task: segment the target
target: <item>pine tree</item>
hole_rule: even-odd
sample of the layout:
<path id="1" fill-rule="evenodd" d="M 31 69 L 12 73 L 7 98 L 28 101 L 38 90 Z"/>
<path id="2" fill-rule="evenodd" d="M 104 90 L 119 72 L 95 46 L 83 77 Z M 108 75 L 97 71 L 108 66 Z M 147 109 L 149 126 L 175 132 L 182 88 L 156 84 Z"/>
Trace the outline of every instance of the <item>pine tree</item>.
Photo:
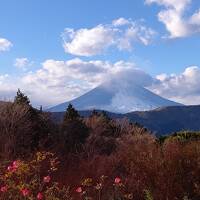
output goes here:
<path id="1" fill-rule="evenodd" d="M 66 111 L 64 118 L 64 123 L 66 121 L 70 121 L 77 120 L 81 117 L 80 116 L 78 112 L 72 105 L 73 104 L 69 104 Z"/>
<path id="2" fill-rule="evenodd" d="M 28 97 L 23 93 L 19 90 L 21 89 L 18 89 L 17 94 L 15 97 L 14 102 L 15 104 L 26 105 L 30 105 L 30 101 Z"/>
<path id="3" fill-rule="evenodd" d="M 62 125 L 62 131 L 61 140 L 64 142 L 65 150 L 72 152 L 76 152 L 81 150 L 81 148 L 89 134 L 89 131 L 79 114 L 77 110 L 74 108 L 73 108 L 72 104 L 69 104 L 64 117 Z"/>
<path id="4" fill-rule="evenodd" d="M 36 109 L 30 105 L 30 101 L 28 97 L 23 93 L 22 93 L 20 89 L 18 89 L 17 94 L 14 100 L 13 108 L 20 109 L 22 110 L 25 109 L 27 110 L 27 116 L 28 116 L 26 120 L 31 123 L 30 131 L 28 132 L 30 139 L 31 137 L 29 144 L 28 144 L 31 149 L 33 149 L 37 148 L 42 140 L 44 141 L 48 136 L 48 135 L 51 131 L 49 127 L 48 126 L 47 122 L 49 119 L 44 115 L 46 114 Z"/>
<path id="5" fill-rule="evenodd" d="M 90 117 L 97 116 L 101 115 L 97 112 L 98 111 L 94 109 L 94 111 L 93 109 L 90 115 Z"/>
<path id="6" fill-rule="evenodd" d="M 108 122 L 112 119 L 108 116 L 108 113 L 107 112 L 103 110 L 104 111 L 102 111 L 100 116 L 107 122 Z"/>

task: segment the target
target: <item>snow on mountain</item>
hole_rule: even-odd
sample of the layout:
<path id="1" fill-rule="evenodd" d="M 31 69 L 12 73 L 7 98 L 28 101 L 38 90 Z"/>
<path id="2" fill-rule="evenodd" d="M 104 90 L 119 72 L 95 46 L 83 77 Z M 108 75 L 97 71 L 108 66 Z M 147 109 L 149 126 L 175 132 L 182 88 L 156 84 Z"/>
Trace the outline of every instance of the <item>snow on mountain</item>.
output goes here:
<path id="1" fill-rule="evenodd" d="M 68 102 L 63 103 L 48 109 L 48 111 L 55 112 L 60 112 L 65 111 L 69 103 L 72 103 L 75 108 L 79 110 L 92 110 L 90 109 L 106 110 L 112 112 L 121 113 L 125 113 L 133 111 L 142 111 L 151 110 L 159 107 L 168 106 L 176 106 L 181 104 L 174 102 L 164 98 L 157 95 L 145 88 L 148 84 L 145 82 L 153 81 L 150 77 L 146 78 L 143 73 L 142 76 L 138 72 L 134 74 L 136 78 L 131 77 L 127 78 L 116 77 L 104 83 L 81 96 Z"/>

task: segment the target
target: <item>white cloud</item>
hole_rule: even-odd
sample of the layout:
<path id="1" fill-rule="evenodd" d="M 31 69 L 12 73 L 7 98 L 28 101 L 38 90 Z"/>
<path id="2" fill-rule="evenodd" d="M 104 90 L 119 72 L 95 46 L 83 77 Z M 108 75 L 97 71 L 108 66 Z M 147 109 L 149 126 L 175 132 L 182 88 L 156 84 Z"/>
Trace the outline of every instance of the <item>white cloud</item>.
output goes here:
<path id="1" fill-rule="evenodd" d="M 92 56 L 96 55 L 101 54 L 110 47 L 116 47 L 121 50 L 131 50 L 135 42 L 139 42 L 147 46 L 152 40 L 155 35 L 155 31 L 143 25 L 141 21 L 139 22 L 132 21 L 131 19 L 120 18 L 115 20 L 110 24 L 101 24 L 94 27 L 90 29 L 85 28 L 76 30 L 67 27 L 62 35 L 63 41 L 63 46 L 66 52 L 74 55 L 83 56 Z"/>
<path id="2" fill-rule="evenodd" d="M 30 61 L 29 60 L 29 59 L 25 57 L 21 57 L 23 58 L 16 58 L 14 64 L 15 67 L 25 70 L 28 69 L 26 68 L 30 66 L 34 63 Z"/>
<path id="3" fill-rule="evenodd" d="M 10 41 L 4 38 L 0 38 L 0 52 L 7 51 L 11 50 L 10 49 L 13 45 Z"/>
<path id="4" fill-rule="evenodd" d="M 16 89 L 15 80 L 7 74 L 0 74 L 0 100 L 7 101 L 13 100 L 13 97 L 16 91 Z"/>
<path id="5" fill-rule="evenodd" d="M 10 76 L 7 74 L 4 75 L 0 75 L 0 84 L 4 83 L 2 82 L 4 81 Z"/>
<path id="6" fill-rule="evenodd" d="M 186 68 L 184 72 L 178 75 L 174 74 L 169 75 L 165 74 L 158 75 L 156 78 L 158 79 L 157 83 L 153 84 L 150 88 L 151 90 L 159 95 L 163 96 L 172 100 L 174 100 L 180 102 L 184 104 L 200 104 L 200 68 L 197 66 L 192 66 L 187 68 Z"/>
<path id="7" fill-rule="evenodd" d="M 148 88 L 157 94 L 170 99 L 176 101 L 186 104 L 199 104 L 200 100 L 200 68 L 196 66 L 187 67 L 184 72 L 178 75 L 174 74 L 168 75 L 164 73 L 153 78 L 148 74 L 137 68 L 134 63 L 120 61 L 113 63 L 106 61 L 94 60 L 88 61 L 84 61 L 78 58 L 74 59 L 65 61 L 49 60 L 44 61 L 40 69 L 34 72 L 27 72 L 16 78 L 10 76 L 6 74 L 4 75 L 0 75 L 0 99 L 4 99 L 6 98 L 10 99 L 14 97 L 17 89 L 20 88 L 29 96 L 34 106 L 35 105 L 53 105 L 70 100 L 81 95 L 104 82 L 114 78 L 119 84 L 136 83 Z"/>
<path id="8" fill-rule="evenodd" d="M 156 3 L 159 5 L 164 7 L 165 8 L 158 13 L 158 17 L 159 21 L 163 23 L 170 34 L 169 37 L 172 38 L 176 38 L 189 36 L 196 33 L 200 33 L 200 21 L 199 23 L 200 15 L 200 11 L 195 12 L 192 16 L 187 16 L 187 12 L 191 3 L 192 3 L 192 0 L 148 0 L 144 1 L 149 5 L 149 4 Z"/>
<path id="9" fill-rule="evenodd" d="M 110 46 L 113 42 L 114 30 L 108 27 L 104 27 L 103 25 L 98 25 L 98 26 L 91 29 L 80 29 L 76 31 L 72 29 L 65 29 L 65 33 L 63 34 L 64 42 L 63 47 L 64 45 L 65 52 L 72 54 L 83 56 L 92 56 L 97 54 L 101 54 L 103 50 Z"/>
<path id="10" fill-rule="evenodd" d="M 137 68 L 134 63 L 119 61 L 115 63 L 111 63 L 107 61 L 100 61 L 96 60 L 87 62 L 77 58 L 71 60 L 65 61 L 47 60 L 42 64 L 42 68 L 34 73 L 34 72 L 29 73 L 22 77 L 20 81 L 20 87 L 25 88 L 35 104 L 39 105 L 39 103 L 46 105 L 54 105 L 58 103 L 67 101 L 79 96 L 106 81 L 114 78 L 119 83 L 125 84 L 126 82 L 130 84 L 135 82 L 149 89 L 159 95 L 172 100 L 185 104 L 199 104 L 200 100 L 200 68 L 196 66 L 192 66 L 185 69 L 183 73 L 177 75 L 175 74 L 168 75 L 164 73 L 153 78 L 148 74 Z"/>
<path id="11" fill-rule="evenodd" d="M 200 8 L 199 11 L 198 11 L 192 15 L 192 17 L 190 19 L 190 23 L 193 24 L 200 25 Z"/>
<path id="12" fill-rule="evenodd" d="M 66 61 L 47 60 L 42 64 L 42 68 L 34 73 L 30 73 L 22 78 L 23 84 L 33 88 L 38 88 L 41 94 L 44 92 L 52 93 L 53 96 L 51 100 L 54 101 L 60 102 L 64 101 L 69 100 L 81 94 L 85 91 L 89 90 L 93 88 L 101 83 L 110 76 L 131 68 L 134 66 L 132 63 L 126 63 L 122 61 L 117 62 L 113 64 L 109 62 L 98 61 L 98 60 L 94 61 L 90 61 L 86 62 L 80 59 L 76 58 L 71 60 Z M 55 97 L 59 98 L 56 101 Z"/>
<path id="13" fill-rule="evenodd" d="M 134 63 L 120 61 L 113 63 L 106 61 L 93 60 L 91 61 L 84 61 L 78 58 L 73 59 L 65 61 L 47 60 L 42 63 L 42 67 L 38 70 L 34 72 L 27 72 L 23 74 L 17 78 L 9 77 L 6 79 L 0 78 L 0 98 L 9 97 L 10 99 L 10 96 L 14 97 L 17 88 L 21 88 L 30 98 L 34 105 L 54 105 L 74 98 L 95 87 L 103 82 L 113 76 L 117 76 L 126 72 L 130 76 L 132 70 L 136 70 Z"/>
<path id="14" fill-rule="evenodd" d="M 122 17 L 114 20 L 113 21 L 112 23 L 114 27 L 115 25 L 116 27 L 125 25 L 130 24 L 130 20 L 126 19 Z"/>
<path id="15" fill-rule="evenodd" d="M 165 6 L 167 8 L 172 8 L 176 10 L 181 12 L 182 11 L 184 10 L 189 3 L 191 3 L 191 0 L 146 0 L 146 4 L 149 4 L 156 3 L 162 6 Z"/>
<path id="16" fill-rule="evenodd" d="M 138 42 L 142 43 L 142 44 L 147 46 L 148 45 L 152 42 L 152 38 L 154 37 L 156 33 L 153 30 L 142 25 L 138 25 L 138 23 L 134 22 L 132 22 L 130 27 L 129 27 L 125 30 L 123 35 L 122 36 L 118 38 L 118 48 L 121 50 L 130 50 L 133 48 L 133 44 L 134 42 Z"/>

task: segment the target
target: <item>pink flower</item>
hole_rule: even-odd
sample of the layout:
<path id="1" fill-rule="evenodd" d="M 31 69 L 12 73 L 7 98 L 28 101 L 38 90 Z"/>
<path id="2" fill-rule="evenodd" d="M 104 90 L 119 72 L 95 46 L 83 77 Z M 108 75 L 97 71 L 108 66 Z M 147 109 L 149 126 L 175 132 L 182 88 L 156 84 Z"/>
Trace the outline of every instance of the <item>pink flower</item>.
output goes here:
<path id="1" fill-rule="evenodd" d="M 76 190 L 77 193 L 81 193 L 82 192 L 82 188 L 80 187 L 79 186 Z"/>
<path id="2" fill-rule="evenodd" d="M 15 172 L 19 166 L 19 161 L 13 161 L 12 165 L 9 165 L 7 168 L 8 171 L 11 172 Z"/>
<path id="3" fill-rule="evenodd" d="M 13 167 L 14 166 L 8 166 L 7 169 L 9 172 L 14 172 L 18 169 Z"/>
<path id="4" fill-rule="evenodd" d="M 40 191 L 37 195 L 37 199 L 40 200 L 44 199 L 43 198 L 43 195 Z"/>
<path id="5" fill-rule="evenodd" d="M 24 196 L 28 196 L 30 192 L 28 189 L 25 188 L 21 190 L 22 195 Z"/>
<path id="6" fill-rule="evenodd" d="M 13 169 L 13 168 L 10 164 L 7 168 L 7 169 L 10 173 Z"/>
<path id="7" fill-rule="evenodd" d="M 43 179 L 43 182 L 48 183 L 50 182 L 51 178 L 49 175 L 47 177 L 46 175 Z"/>
<path id="8" fill-rule="evenodd" d="M 19 161 L 13 161 L 12 166 L 15 170 L 16 169 L 19 167 Z"/>
<path id="9" fill-rule="evenodd" d="M 121 181 L 122 180 L 118 177 L 116 177 L 114 181 L 115 184 L 119 184 Z"/>
<path id="10" fill-rule="evenodd" d="M 0 189 L 0 191 L 4 193 L 5 192 L 6 192 L 8 188 L 6 187 L 8 186 L 2 186 Z"/>

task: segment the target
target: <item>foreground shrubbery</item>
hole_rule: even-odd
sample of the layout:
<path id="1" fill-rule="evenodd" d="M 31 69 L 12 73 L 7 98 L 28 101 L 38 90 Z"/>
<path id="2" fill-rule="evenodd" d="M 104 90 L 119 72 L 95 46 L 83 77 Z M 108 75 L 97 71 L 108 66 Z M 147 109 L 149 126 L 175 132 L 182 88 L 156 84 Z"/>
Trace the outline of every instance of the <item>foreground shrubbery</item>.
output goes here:
<path id="1" fill-rule="evenodd" d="M 60 162 L 54 154 L 46 152 L 39 152 L 34 155 L 32 159 L 11 161 L 7 162 L 1 162 L 0 189 L 0 199 L 6 200 L 19 199 L 36 199 L 59 200 L 84 199 L 111 200 L 142 199 L 146 200 L 155 199 L 161 200 L 170 199 L 178 199 L 182 200 L 187 199 L 191 199 L 198 200 L 200 196 L 199 159 L 200 151 L 198 142 L 185 144 L 184 145 L 177 141 L 168 141 L 161 147 L 147 134 L 142 136 L 133 136 L 134 139 L 126 138 L 123 145 L 114 154 L 109 156 L 79 157 L 75 160 L 74 159 L 69 162 L 70 159 Z M 128 139 L 130 142 L 127 147 L 124 146 Z"/>
<path id="2" fill-rule="evenodd" d="M 1 165 L 1 169 L 2 173 L 0 178 L 1 186 L 0 190 L 2 191 L 0 196 L 2 200 L 11 200 L 15 199 L 19 200 L 28 199 L 32 200 L 37 199 L 41 200 L 44 199 L 50 200 L 53 199 L 64 199 L 68 200 L 72 198 L 70 198 L 69 189 L 63 186 L 58 185 L 58 183 L 52 181 L 52 177 L 57 169 L 58 160 L 54 157 L 52 153 L 37 153 L 33 160 L 26 161 L 18 160 L 13 161 L 12 163 Z"/>
<path id="3" fill-rule="evenodd" d="M 184 200 L 188 199 L 195 200 L 200 200 L 200 146 L 199 133 L 183 132 L 174 134 L 168 137 L 157 138 L 148 132 L 147 130 L 136 124 L 131 124 L 126 120 L 112 120 L 103 113 L 94 112 L 91 116 L 85 119 L 81 118 L 74 108 L 70 105 L 67 110 L 62 124 L 54 124 L 49 115 L 41 111 L 36 110 L 32 108 L 27 97 L 20 93 L 14 104 L 9 103 L 0 108 L 0 199 L 10 200 L 17 199 L 40 199 L 55 200 L 64 199 L 123 200 L 127 199 L 140 200 Z"/>
<path id="4" fill-rule="evenodd" d="M 44 152 L 40 152 L 36 154 L 33 160 L 27 161 L 16 160 L 6 167 L 6 165 L 1 165 L 1 169 L 4 173 L 0 177 L 0 181 L 1 185 L 0 189 L 1 193 L 0 197 L 5 200 L 14 199 L 22 200 L 27 199 L 31 200 L 36 199 L 42 200 L 43 199 L 49 200 L 56 199 L 71 200 L 72 196 L 79 199 L 111 199 L 133 199 L 133 194 L 126 191 L 126 187 L 120 177 L 116 177 L 113 181 L 111 187 L 107 184 L 109 177 L 102 175 L 97 182 L 90 178 L 83 179 L 79 186 L 75 188 L 66 187 L 53 180 L 55 173 L 58 169 L 57 168 L 58 163 L 57 159 L 52 153 Z"/>

